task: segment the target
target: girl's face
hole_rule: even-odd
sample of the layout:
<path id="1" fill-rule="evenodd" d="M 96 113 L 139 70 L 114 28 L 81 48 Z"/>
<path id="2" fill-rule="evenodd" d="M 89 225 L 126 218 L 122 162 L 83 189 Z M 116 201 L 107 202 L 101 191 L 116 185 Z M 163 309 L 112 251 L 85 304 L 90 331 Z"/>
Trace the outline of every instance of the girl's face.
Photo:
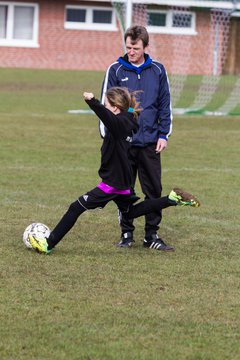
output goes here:
<path id="1" fill-rule="evenodd" d="M 112 106 L 109 102 L 106 96 L 105 99 L 105 107 L 113 113 L 116 114 L 120 113 L 119 107 L 118 109 L 116 106 Z"/>

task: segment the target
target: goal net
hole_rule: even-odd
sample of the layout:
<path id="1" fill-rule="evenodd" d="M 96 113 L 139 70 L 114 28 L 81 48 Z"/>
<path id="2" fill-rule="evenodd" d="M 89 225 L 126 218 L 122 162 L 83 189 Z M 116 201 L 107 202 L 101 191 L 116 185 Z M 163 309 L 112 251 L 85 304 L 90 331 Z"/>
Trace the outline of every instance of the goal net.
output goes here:
<path id="1" fill-rule="evenodd" d="M 225 75 L 225 65 L 229 49 L 231 15 L 236 9 L 237 2 L 225 0 L 226 8 L 206 8 L 203 0 L 197 2 L 200 7 L 196 10 L 185 6 L 160 6 L 160 1 L 142 1 L 138 2 L 132 1 L 132 25 L 142 25 L 148 27 L 150 38 L 150 45 L 148 51 L 151 57 L 163 63 L 169 75 L 171 90 L 173 111 L 178 114 L 191 113 L 219 115 L 234 114 L 240 113 L 240 77 Z M 121 29 L 122 38 L 126 29 L 127 7 L 127 1 L 117 1 L 112 1 Z"/>

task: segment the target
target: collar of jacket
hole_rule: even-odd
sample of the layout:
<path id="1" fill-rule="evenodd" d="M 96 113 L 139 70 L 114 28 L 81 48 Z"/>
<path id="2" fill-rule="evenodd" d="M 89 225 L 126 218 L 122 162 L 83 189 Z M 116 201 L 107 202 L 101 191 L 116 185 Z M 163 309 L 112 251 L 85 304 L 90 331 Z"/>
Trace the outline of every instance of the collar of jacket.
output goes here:
<path id="1" fill-rule="evenodd" d="M 151 57 L 147 54 L 144 54 L 145 61 L 142 65 L 138 67 L 133 65 L 128 61 L 128 57 L 126 53 L 124 56 L 125 57 L 119 57 L 117 61 L 122 65 L 129 70 L 136 72 L 138 74 L 140 74 L 142 70 L 143 70 L 151 65 L 152 61 Z"/>

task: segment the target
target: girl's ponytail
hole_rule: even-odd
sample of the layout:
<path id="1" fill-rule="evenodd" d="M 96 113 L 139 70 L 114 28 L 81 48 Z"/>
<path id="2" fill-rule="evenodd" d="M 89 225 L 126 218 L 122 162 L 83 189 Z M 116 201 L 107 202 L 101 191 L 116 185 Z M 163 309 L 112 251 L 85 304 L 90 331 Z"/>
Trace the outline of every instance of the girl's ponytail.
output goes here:
<path id="1" fill-rule="evenodd" d="M 121 111 L 126 111 L 134 113 L 134 117 L 138 117 L 139 113 L 143 109 L 139 108 L 139 102 L 137 102 L 136 98 L 136 94 L 140 92 L 140 91 L 129 92 L 128 88 L 122 87 L 113 87 L 107 90 L 106 96 L 109 102 L 112 106 L 116 106 Z"/>
<path id="2" fill-rule="evenodd" d="M 138 117 L 140 113 L 142 110 L 143 109 L 139 107 L 139 102 L 137 102 L 136 98 L 136 94 L 140 92 L 141 91 L 135 91 L 130 93 L 130 106 L 128 110 L 128 111 L 133 113 L 134 115 L 134 117 Z"/>

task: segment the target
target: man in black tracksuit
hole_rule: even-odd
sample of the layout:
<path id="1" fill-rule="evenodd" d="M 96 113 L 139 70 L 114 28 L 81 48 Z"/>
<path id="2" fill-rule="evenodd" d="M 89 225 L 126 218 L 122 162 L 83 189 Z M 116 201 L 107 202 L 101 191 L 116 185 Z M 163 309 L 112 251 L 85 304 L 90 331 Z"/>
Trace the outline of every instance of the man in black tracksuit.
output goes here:
<path id="1" fill-rule="evenodd" d="M 141 26 L 133 26 L 127 30 L 125 34 L 126 54 L 110 65 L 106 73 L 102 86 L 102 100 L 108 88 L 116 86 L 126 87 L 131 91 L 139 90 L 137 99 L 140 103 L 143 110 L 140 115 L 138 120 L 139 128 L 138 132 L 134 134 L 130 154 L 130 159 L 134 175 L 134 183 L 136 180 L 136 176 L 138 175 L 142 190 L 145 195 L 145 199 L 151 199 L 160 197 L 162 192 L 161 177 L 161 163 L 160 154 L 167 146 L 168 137 L 170 136 L 172 127 L 172 116 L 169 85 L 167 74 L 164 66 L 160 63 L 151 59 L 149 55 L 144 52 L 149 42 L 147 30 Z M 174 248 L 166 244 L 157 234 L 162 217 L 161 214 L 151 213 L 146 216 L 144 246 L 149 247 L 156 243 L 160 245 L 155 248 L 164 251 L 172 251 Z M 121 225 L 122 231 L 121 240 L 118 245 L 121 247 L 130 247 L 134 241 L 133 236 L 134 227 L 133 222 L 123 216 L 123 220 Z M 105 129 L 104 124 L 100 122 L 100 132 L 103 139 L 105 135 Z"/>

